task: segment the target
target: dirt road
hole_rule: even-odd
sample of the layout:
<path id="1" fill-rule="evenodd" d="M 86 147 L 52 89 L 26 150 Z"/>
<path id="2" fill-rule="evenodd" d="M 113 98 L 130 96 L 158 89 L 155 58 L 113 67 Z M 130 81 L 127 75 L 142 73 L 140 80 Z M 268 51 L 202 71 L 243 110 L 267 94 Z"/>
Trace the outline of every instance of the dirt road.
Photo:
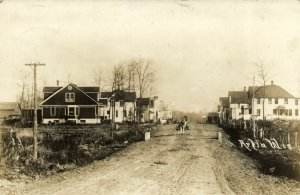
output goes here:
<path id="1" fill-rule="evenodd" d="M 217 177 L 215 173 L 215 162 L 213 157 L 207 146 L 207 141 L 218 142 L 214 139 L 210 139 L 216 134 L 216 128 L 208 132 L 204 130 L 204 125 L 191 125 L 192 131 L 183 135 L 176 134 L 175 125 L 166 126 L 162 126 L 159 132 L 159 136 L 152 139 L 147 142 L 140 142 L 134 144 L 114 155 L 104 160 L 96 162 L 89 166 L 73 171 L 67 172 L 45 180 L 35 182 L 31 184 L 27 184 L 23 189 L 13 192 L 17 194 L 59 194 L 63 195 L 68 194 L 163 194 L 232 194 L 225 181 Z"/>

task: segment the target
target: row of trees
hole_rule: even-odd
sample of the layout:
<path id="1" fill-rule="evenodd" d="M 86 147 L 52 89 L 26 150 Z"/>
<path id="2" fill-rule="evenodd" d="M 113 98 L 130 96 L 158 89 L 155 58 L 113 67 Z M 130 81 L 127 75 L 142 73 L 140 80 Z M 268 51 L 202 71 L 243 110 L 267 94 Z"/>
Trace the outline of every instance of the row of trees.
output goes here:
<path id="1" fill-rule="evenodd" d="M 93 70 L 92 77 L 95 85 L 99 86 L 100 91 L 110 91 L 117 90 L 132 91 L 136 91 L 139 98 L 145 97 L 146 95 L 150 96 L 153 90 L 153 85 L 155 76 L 155 72 L 152 66 L 152 61 L 148 59 L 143 59 L 132 59 L 120 62 L 112 68 L 111 73 L 105 72 L 105 67 L 98 66 L 97 68 Z M 26 67 L 19 71 L 18 77 L 19 77 L 18 83 L 19 91 L 17 98 L 18 104 L 21 111 L 27 108 L 33 108 L 33 79 L 32 72 Z M 47 85 L 47 79 L 41 79 L 38 81 L 39 87 L 37 93 L 37 99 L 39 105 L 43 99 L 42 88 Z M 67 71 L 67 80 L 62 82 L 65 84 L 72 82 L 71 73 Z M 81 85 L 81 83 L 77 83 L 75 84 Z M 85 79 L 89 81 L 89 78 Z"/>

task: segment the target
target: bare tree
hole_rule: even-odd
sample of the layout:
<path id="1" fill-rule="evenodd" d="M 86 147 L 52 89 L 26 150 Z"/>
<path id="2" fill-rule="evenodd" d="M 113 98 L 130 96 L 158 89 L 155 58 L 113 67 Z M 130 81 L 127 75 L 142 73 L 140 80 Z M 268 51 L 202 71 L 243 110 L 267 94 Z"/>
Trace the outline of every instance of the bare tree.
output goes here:
<path id="1" fill-rule="evenodd" d="M 112 90 L 124 90 L 126 74 L 125 73 L 124 62 L 123 62 L 121 63 L 120 63 L 116 66 L 114 67 L 113 72 L 112 86 Z"/>
<path id="2" fill-rule="evenodd" d="M 151 61 L 149 60 L 140 59 L 135 62 L 135 69 L 137 76 L 137 81 L 139 93 L 139 98 L 143 98 L 146 92 L 153 83 L 154 79 L 154 72 L 151 67 Z M 141 119 L 140 115 L 141 111 L 141 106 L 139 101 L 138 103 L 138 123 L 140 123 Z"/>
<path id="3" fill-rule="evenodd" d="M 28 72 L 24 70 L 20 70 L 19 72 L 19 76 L 20 80 L 18 83 L 18 86 L 20 91 L 18 95 L 17 94 L 17 99 L 20 111 L 22 111 L 24 109 L 26 102 L 26 94 L 27 86 L 29 82 L 29 74 Z"/>
<path id="4" fill-rule="evenodd" d="M 258 72 L 258 76 L 260 79 L 261 84 L 262 82 L 263 88 L 263 112 L 262 110 L 263 114 L 263 131 L 265 128 L 265 91 L 266 83 L 268 79 L 269 73 L 269 71 L 268 71 L 266 66 L 262 60 L 258 59 L 258 60 L 255 64 L 257 68 Z M 261 136 L 263 136 L 262 134 Z M 262 133 L 263 135 L 263 132 Z"/>
<path id="5" fill-rule="evenodd" d="M 135 72 L 136 62 L 135 60 L 131 60 L 127 62 L 127 74 L 126 78 L 127 84 L 127 91 L 135 91 L 135 80 L 136 76 Z"/>
<path id="6" fill-rule="evenodd" d="M 106 86 L 107 88 L 107 82 L 104 71 L 103 70 L 101 67 L 97 67 L 97 68 L 93 70 L 93 78 L 94 82 L 99 88 L 100 92 L 104 90 L 105 88 Z"/>

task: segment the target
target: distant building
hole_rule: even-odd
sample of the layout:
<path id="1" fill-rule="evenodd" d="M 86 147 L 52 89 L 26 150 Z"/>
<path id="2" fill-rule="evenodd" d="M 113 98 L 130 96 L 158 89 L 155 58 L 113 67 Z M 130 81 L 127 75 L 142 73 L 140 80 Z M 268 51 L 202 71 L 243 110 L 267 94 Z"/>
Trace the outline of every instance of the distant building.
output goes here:
<path id="1" fill-rule="evenodd" d="M 252 109 L 254 110 L 254 114 L 256 117 L 256 119 L 263 119 L 263 112 L 266 119 L 269 120 L 279 118 L 279 119 L 294 120 L 299 120 L 300 118 L 299 114 L 300 106 L 299 98 L 294 96 L 281 87 L 276 85 L 275 86 L 272 80 L 271 85 L 266 85 L 265 88 L 262 86 L 249 87 L 249 96 L 252 100 Z M 254 91 L 254 98 L 252 99 L 253 93 Z"/>
<path id="2" fill-rule="evenodd" d="M 207 123 L 214 124 L 218 124 L 220 122 L 219 113 L 215 112 L 209 112 L 207 116 Z"/>
<path id="3" fill-rule="evenodd" d="M 0 102 L 0 122 L 1 124 L 4 120 L 5 119 L 10 117 L 11 118 L 16 117 L 20 117 L 21 113 L 21 111 L 20 110 L 17 102 Z"/>
<path id="4" fill-rule="evenodd" d="M 228 97 L 223 97 L 219 98 L 219 110 L 220 118 L 221 122 L 225 121 L 226 122 L 233 120 L 250 120 L 252 117 L 258 120 L 262 120 L 264 115 L 266 120 L 278 119 L 293 120 L 300 120 L 299 112 L 300 108 L 299 98 L 294 96 L 281 87 L 277 85 L 276 86 L 272 80 L 271 85 L 259 86 L 250 86 L 247 91 L 245 87 L 243 91 L 232 91 L 228 92 Z"/>
<path id="5" fill-rule="evenodd" d="M 136 99 L 136 92 L 127 92 L 123 90 L 115 90 L 111 92 L 101 92 L 100 99 L 99 97 L 99 102 L 102 105 L 98 111 L 98 115 L 100 116 L 101 120 L 108 120 L 106 119 L 112 120 L 114 117 L 114 122 L 124 122 L 126 121 L 131 122 L 135 121 Z"/>
<path id="6" fill-rule="evenodd" d="M 141 121 L 144 122 L 156 122 L 159 116 L 158 115 L 158 108 L 157 101 L 158 97 L 156 96 L 148 98 L 137 98 L 137 106 L 141 106 L 141 115 L 140 113 Z"/>

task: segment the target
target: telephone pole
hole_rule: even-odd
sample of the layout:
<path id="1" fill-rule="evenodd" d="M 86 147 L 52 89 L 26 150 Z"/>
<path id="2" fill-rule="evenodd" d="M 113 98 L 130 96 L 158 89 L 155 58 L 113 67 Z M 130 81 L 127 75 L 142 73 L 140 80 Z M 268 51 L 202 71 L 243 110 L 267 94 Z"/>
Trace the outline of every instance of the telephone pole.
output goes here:
<path id="1" fill-rule="evenodd" d="M 32 63 L 30 64 L 25 64 L 25 66 L 29 66 L 33 67 L 34 75 L 34 119 L 33 136 L 33 159 L 36 160 L 37 158 L 37 146 L 38 148 L 37 139 L 37 67 L 40 66 L 45 66 L 45 64 L 36 63 Z"/>

